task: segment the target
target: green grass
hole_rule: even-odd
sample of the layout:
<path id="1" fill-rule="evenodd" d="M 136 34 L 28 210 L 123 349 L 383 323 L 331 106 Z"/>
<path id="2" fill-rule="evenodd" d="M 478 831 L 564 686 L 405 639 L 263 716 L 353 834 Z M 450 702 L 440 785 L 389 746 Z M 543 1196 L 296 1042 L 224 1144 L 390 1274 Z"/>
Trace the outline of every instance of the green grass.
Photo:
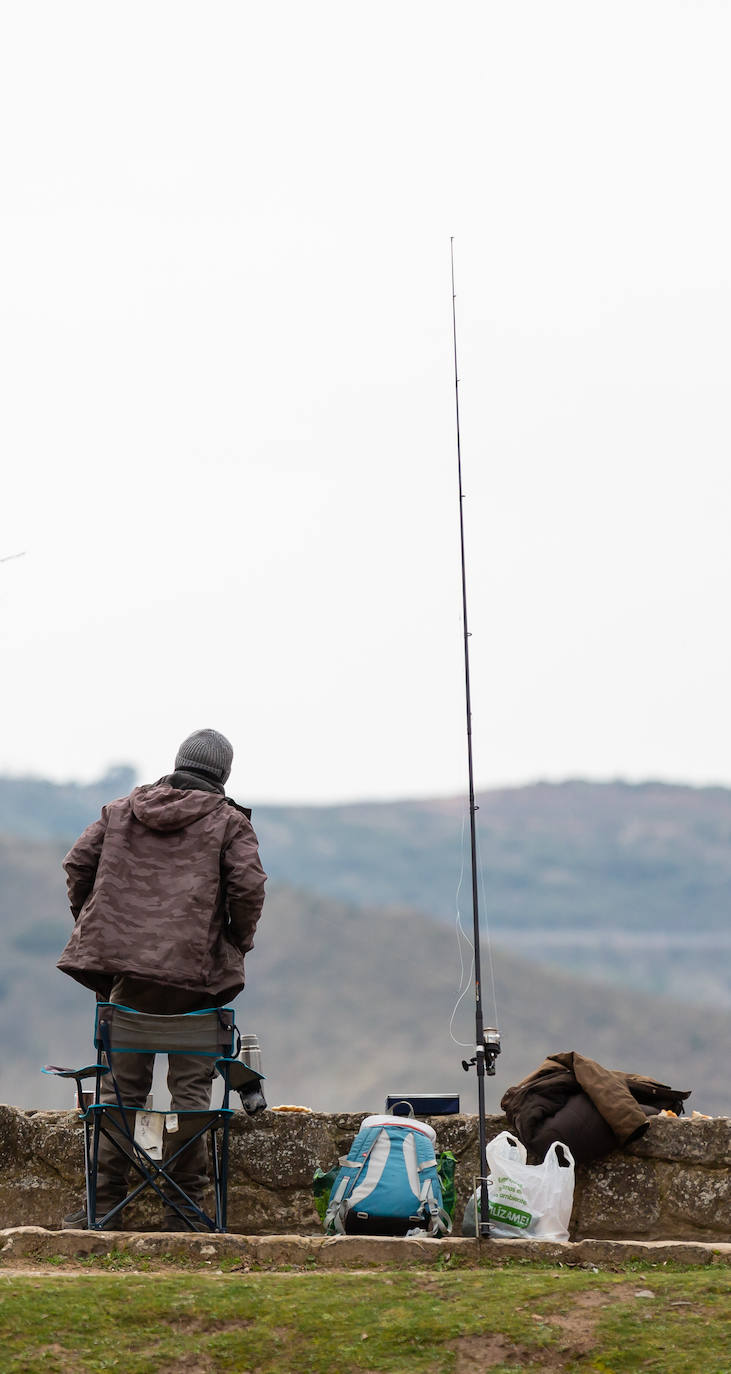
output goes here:
<path id="1" fill-rule="evenodd" d="M 498 1269 L 449 1272 L 426 1271 L 359 1274 L 298 1273 L 120 1274 L 90 1270 L 70 1275 L 0 1274 L 0 1367 L 4 1374 L 91 1374 L 114 1369 L 130 1374 L 218 1374 L 342 1374 L 347 1371 L 443 1374 L 478 1371 L 592 1371 L 603 1374 L 655 1371 L 659 1374 L 731 1374 L 731 1270 L 720 1265 L 676 1272 L 646 1266 L 642 1275 L 514 1266 Z"/>

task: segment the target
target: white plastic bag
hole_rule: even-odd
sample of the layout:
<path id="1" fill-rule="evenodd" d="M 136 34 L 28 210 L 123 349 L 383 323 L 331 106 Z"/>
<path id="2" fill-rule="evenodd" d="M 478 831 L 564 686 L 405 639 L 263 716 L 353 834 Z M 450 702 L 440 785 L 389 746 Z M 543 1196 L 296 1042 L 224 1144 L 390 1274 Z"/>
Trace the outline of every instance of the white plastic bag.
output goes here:
<path id="1" fill-rule="evenodd" d="M 490 1235 L 497 1238 L 528 1238 L 567 1242 L 573 1201 L 575 1168 L 573 1156 L 566 1145 L 560 1145 L 568 1166 L 562 1167 L 557 1157 L 557 1142 L 551 1145 L 542 1164 L 533 1166 L 526 1164 L 526 1148 L 510 1132 L 503 1132 L 487 1145 Z M 475 1234 L 474 1219 L 470 1228 L 467 1211 L 462 1234 Z M 475 1202 L 479 1214 L 479 1190 L 472 1209 L 473 1219 Z"/>

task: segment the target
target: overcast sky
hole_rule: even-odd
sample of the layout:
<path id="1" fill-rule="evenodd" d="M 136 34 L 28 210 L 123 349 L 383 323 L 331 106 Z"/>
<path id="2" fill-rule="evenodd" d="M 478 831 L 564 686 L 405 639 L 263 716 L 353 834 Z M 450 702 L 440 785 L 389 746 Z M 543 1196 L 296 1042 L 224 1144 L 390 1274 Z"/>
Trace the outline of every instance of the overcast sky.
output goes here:
<path id="1" fill-rule="evenodd" d="M 228 734 L 237 750 L 231 790 L 249 802 L 452 794 L 466 787 L 449 239 L 455 240 L 476 778 L 480 786 L 573 776 L 731 782 L 731 655 L 728 630 L 731 360 L 730 13 L 726 1 L 398 3 L 32 3 L 3 6 L 0 24 L 2 465 L 0 556 L 27 553 L 0 566 L 0 643 L 3 699 L 0 771 L 86 780 L 125 760 L 150 779 L 167 770 L 182 736 L 208 724 Z"/>

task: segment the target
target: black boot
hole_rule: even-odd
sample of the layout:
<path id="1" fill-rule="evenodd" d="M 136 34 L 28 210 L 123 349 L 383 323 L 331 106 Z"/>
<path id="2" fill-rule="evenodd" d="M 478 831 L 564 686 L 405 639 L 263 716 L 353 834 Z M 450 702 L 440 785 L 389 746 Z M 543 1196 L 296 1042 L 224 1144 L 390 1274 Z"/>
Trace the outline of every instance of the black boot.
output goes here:
<path id="1" fill-rule="evenodd" d="M 76 1212 L 69 1214 L 63 1218 L 61 1225 L 61 1230 L 84 1230 L 88 1229 L 87 1210 L 85 1206 Z M 118 1226 L 116 1217 L 107 1222 L 99 1229 L 111 1230 L 122 1229 L 121 1220 Z"/>
<path id="2" fill-rule="evenodd" d="M 164 1212 L 160 1229 L 164 1232 L 197 1232 L 210 1233 L 210 1228 L 193 1212 L 181 1202 L 180 1206 L 184 1216 L 179 1215 L 171 1210 Z"/>

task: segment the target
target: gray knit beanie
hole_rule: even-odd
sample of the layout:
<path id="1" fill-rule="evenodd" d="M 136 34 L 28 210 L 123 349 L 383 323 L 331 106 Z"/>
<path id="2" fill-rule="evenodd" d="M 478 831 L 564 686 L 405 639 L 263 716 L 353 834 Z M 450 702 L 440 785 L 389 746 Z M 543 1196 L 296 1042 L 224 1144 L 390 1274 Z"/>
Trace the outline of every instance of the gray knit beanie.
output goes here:
<path id="1" fill-rule="evenodd" d="M 230 775 L 233 758 L 233 749 L 229 741 L 220 733 L 210 728 L 192 732 L 182 743 L 176 756 L 175 765 L 176 770 L 188 768 L 196 769 L 209 775 L 221 784 L 225 784 Z"/>

